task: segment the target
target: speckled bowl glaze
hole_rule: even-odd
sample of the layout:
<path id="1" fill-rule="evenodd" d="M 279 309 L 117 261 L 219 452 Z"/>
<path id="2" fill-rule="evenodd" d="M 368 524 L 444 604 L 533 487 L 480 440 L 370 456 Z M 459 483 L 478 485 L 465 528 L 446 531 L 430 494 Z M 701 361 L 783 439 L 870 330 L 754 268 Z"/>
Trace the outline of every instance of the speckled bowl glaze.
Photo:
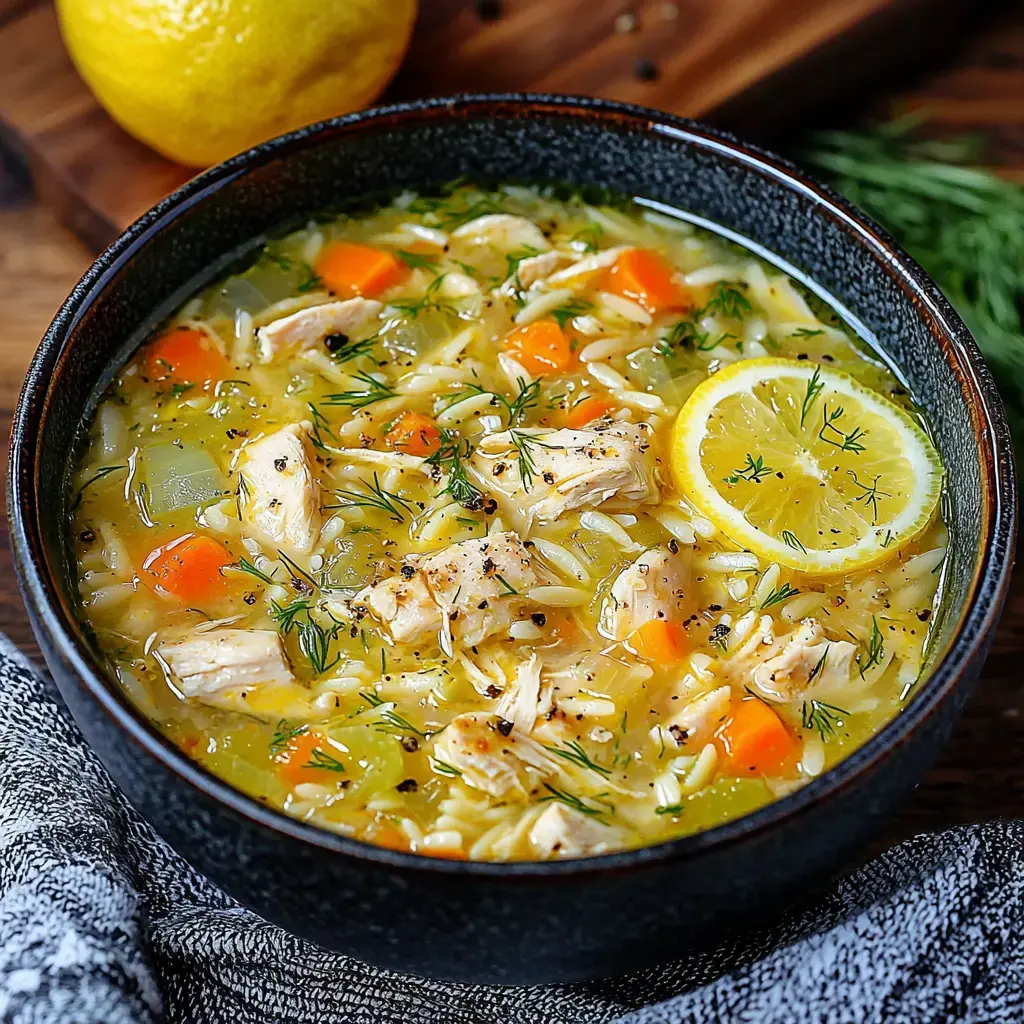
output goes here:
<path id="1" fill-rule="evenodd" d="M 993 382 L 969 333 L 932 282 L 877 226 L 791 165 L 714 130 L 657 112 L 588 100 L 538 96 L 493 96 L 441 100 L 383 108 L 326 122 L 268 142 L 194 179 L 139 220 L 96 261 L 56 316 L 31 366 L 16 416 L 11 453 L 9 506 L 19 579 L 47 663 L 78 723 L 130 800 L 174 847 L 228 892 L 270 920 L 325 947 L 401 971 L 477 982 L 536 983 L 610 975 L 682 955 L 734 925 L 771 914 L 835 870 L 915 785 L 947 736 L 984 658 L 1005 596 L 1015 531 L 1015 496 L 1010 439 Z M 163 316 L 282 226 L 384 189 L 419 188 L 461 177 L 601 186 L 660 203 L 744 240 L 824 293 L 894 365 L 926 412 L 948 471 L 947 513 L 953 536 L 945 598 L 931 650 L 931 673 L 900 716 L 836 768 L 785 799 L 713 830 L 644 849 L 575 861 L 506 864 L 450 862 L 380 849 L 312 828 L 247 798 L 193 763 L 158 733 L 102 674 L 74 614 L 74 587 L 65 540 L 67 462 L 95 401 L 119 365 Z"/>

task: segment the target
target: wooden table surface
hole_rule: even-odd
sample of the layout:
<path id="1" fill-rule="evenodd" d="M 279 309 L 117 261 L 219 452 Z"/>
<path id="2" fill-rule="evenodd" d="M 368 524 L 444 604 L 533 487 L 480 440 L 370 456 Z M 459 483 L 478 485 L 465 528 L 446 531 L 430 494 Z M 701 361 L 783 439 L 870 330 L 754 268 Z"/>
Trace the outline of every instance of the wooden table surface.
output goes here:
<path id="1" fill-rule="evenodd" d="M 985 671 L 945 753 L 875 845 L 880 848 L 915 832 L 937 830 L 953 824 L 1019 816 L 1024 792 L 1024 677 L 1018 673 L 1024 650 L 1024 569 L 1016 575 L 1007 610 Z M 51 316 L 90 261 L 89 252 L 32 197 L 0 155 L 0 442 L 7 446 L 12 412 L 26 366 Z M 945 135 L 977 131 L 991 139 L 990 160 L 1001 172 L 1024 183 L 1024 6 L 965 42 L 952 63 L 896 94 L 867 100 L 875 113 L 922 106 L 933 114 L 930 131 Z M 34 657 L 39 658 L 16 588 L 4 517 L 0 530 L 0 629 Z"/>

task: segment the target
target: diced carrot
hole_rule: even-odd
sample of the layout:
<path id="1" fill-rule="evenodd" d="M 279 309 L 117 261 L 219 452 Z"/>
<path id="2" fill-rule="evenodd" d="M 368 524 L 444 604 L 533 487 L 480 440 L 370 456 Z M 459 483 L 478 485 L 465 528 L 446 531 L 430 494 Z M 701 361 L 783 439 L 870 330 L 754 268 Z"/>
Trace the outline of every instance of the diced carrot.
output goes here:
<path id="1" fill-rule="evenodd" d="M 408 411 L 403 413 L 391 426 L 384 436 L 385 444 L 396 451 L 416 456 L 424 457 L 432 455 L 438 451 L 441 445 L 441 434 L 433 420 L 426 416 L 415 412 Z"/>
<path id="2" fill-rule="evenodd" d="M 405 834 L 395 827 L 388 825 L 376 827 L 372 835 L 367 836 L 368 841 L 385 848 L 404 852 L 409 850 L 409 841 Z"/>
<path id="3" fill-rule="evenodd" d="M 566 371 L 573 363 L 575 358 L 569 341 L 556 321 L 552 319 L 542 319 L 511 331 L 504 339 L 505 347 L 529 373 L 536 375 Z"/>
<path id="4" fill-rule="evenodd" d="M 680 624 L 661 619 L 653 619 L 640 626 L 629 638 L 629 643 L 639 656 L 662 665 L 669 665 L 679 661 L 688 654 L 691 648 L 687 634 Z"/>
<path id="5" fill-rule="evenodd" d="M 774 776 L 791 774 L 795 769 L 799 753 L 799 745 L 777 713 L 764 702 L 754 697 L 746 697 L 735 706 L 730 718 L 718 733 L 718 738 L 724 751 L 729 769 L 735 774 L 741 776 L 769 775 Z"/>
<path id="6" fill-rule="evenodd" d="M 212 538 L 202 535 L 188 534 L 150 552 L 142 564 L 142 579 L 156 589 L 175 596 L 186 603 L 199 603 L 224 591 L 229 585 L 220 570 L 233 562 L 226 549 Z"/>
<path id="7" fill-rule="evenodd" d="M 212 382 L 227 379 L 230 374 L 231 367 L 213 339 L 203 331 L 183 326 L 166 331 L 149 345 L 146 354 L 146 370 L 150 378 L 159 381 L 168 380 L 176 384 L 205 386 Z"/>
<path id="8" fill-rule="evenodd" d="M 639 249 L 628 249 L 604 275 L 603 286 L 604 290 L 636 301 L 652 314 L 673 310 L 683 310 L 689 308 L 692 304 L 685 288 L 676 281 L 674 268 L 661 256 L 649 250 Z"/>
<path id="9" fill-rule="evenodd" d="M 290 738 L 285 749 L 275 756 L 278 773 L 284 782 L 292 788 L 302 783 L 329 784 L 333 781 L 345 778 L 344 765 L 340 758 L 340 752 L 329 743 L 322 734 L 310 729 Z"/>
<path id="10" fill-rule="evenodd" d="M 612 411 L 615 407 L 614 403 L 596 396 L 590 396 L 573 405 L 567 412 L 565 418 L 566 426 L 573 429 L 578 429 Z"/>
<path id="11" fill-rule="evenodd" d="M 427 847 L 421 847 L 416 851 L 423 855 L 430 856 L 435 858 L 461 861 L 465 861 L 469 859 L 467 854 L 460 849 L 447 849 Z"/>
<path id="12" fill-rule="evenodd" d="M 326 246 L 315 263 L 315 272 L 332 292 L 344 298 L 357 296 L 372 297 L 381 293 L 397 284 L 406 277 L 410 269 L 399 258 L 389 251 L 361 244 L 345 242 L 337 242 Z"/>

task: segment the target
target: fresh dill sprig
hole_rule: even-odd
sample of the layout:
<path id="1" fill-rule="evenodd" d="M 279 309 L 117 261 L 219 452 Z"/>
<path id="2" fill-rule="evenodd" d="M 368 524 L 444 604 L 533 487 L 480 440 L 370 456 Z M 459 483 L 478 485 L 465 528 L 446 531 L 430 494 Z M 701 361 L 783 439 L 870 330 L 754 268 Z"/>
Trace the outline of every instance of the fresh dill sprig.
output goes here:
<path id="1" fill-rule="evenodd" d="M 825 333 L 824 329 L 814 329 L 803 327 L 799 327 L 789 333 L 791 338 L 806 339 L 823 335 Z"/>
<path id="2" fill-rule="evenodd" d="M 404 522 L 405 514 L 412 514 L 412 505 L 410 501 L 391 491 L 386 490 L 380 483 L 377 472 L 374 471 L 372 484 L 365 481 L 360 481 L 363 491 L 344 489 L 334 491 L 335 496 L 340 499 L 338 503 L 324 506 L 325 509 L 355 507 L 374 508 L 388 513 L 391 519 L 398 523 Z"/>
<path id="3" fill-rule="evenodd" d="M 856 486 L 861 489 L 862 493 L 851 499 L 850 504 L 860 502 L 864 503 L 865 508 L 871 507 L 873 516 L 873 523 L 877 523 L 879 511 L 878 506 L 879 498 L 892 496 L 889 492 L 879 491 L 878 486 L 880 475 L 876 475 L 870 485 L 862 483 L 854 470 L 847 470 L 847 475 L 849 475 Z"/>
<path id="4" fill-rule="evenodd" d="M 386 707 L 387 703 L 375 694 L 365 691 L 360 691 L 360 696 L 371 708 L 379 710 L 380 720 L 377 726 L 377 731 L 393 735 L 407 735 L 411 734 L 428 739 L 430 734 L 421 730 L 396 712 L 393 707 Z M 384 710 L 380 710 L 383 706 Z"/>
<path id="5" fill-rule="evenodd" d="M 304 723 L 294 727 L 289 727 L 286 719 L 281 718 L 278 722 L 271 739 L 269 750 L 271 757 L 275 756 L 282 752 L 289 745 L 290 741 L 307 732 L 309 727 Z"/>
<path id="6" fill-rule="evenodd" d="M 868 670 L 880 664 L 884 658 L 885 654 L 884 640 L 875 616 L 872 616 L 872 632 L 866 645 L 860 644 L 867 647 L 862 660 L 861 651 L 855 657 L 855 662 L 862 679 Z"/>
<path id="7" fill-rule="evenodd" d="M 333 362 L 340 364 L 371 354 L 379 338 L 379 332 L 364 339 L 354 340 L 347 335 L 339 333 L 330 334 L 325 337 L 324 341 Z"/>
<path id="8" fill-rule="evenodd" d="M 315 619 L 307 607 L 304 618 L 294 619 L 299 649 L 310 663 L 316 676 L 320 676 L 339 663 L 341 659 L 340 653 L 331 659 L 330 655 L 332 642 L 336 639 L 341 628 L 341 623 L 335 623 L 329 628 L 325 628 Z"/>
<path id="9" fill-rule="evenodd" d="M 397 393 L 387 385 L 369 374 L 362 371 L 357 371 L 351 375 L 364 384 L 363 388 L 325 395 L 322 400 L 323 404 L 337 406 L 344 406 L 354 409 L 360 409 L 379 401 L 395 397 Z"/>
<path id="10" fill-rule="evenodd" d="M 701 317 L 711 314 L 715 314 L 724 318 L 737 320 L 742 319 L 753 310 L 751 304 L 741 289 L 719 281 L 715 286 L 711 296 L 701 311 Z"/>
<path id="11" fill-rule="evenodd" d="M 922 115 L 914 114 L 886 123 L 868 125 L 865 131 L 824 133 L 811 136 L 802 159 L 825 172 L 831 185 L 886 227 L 938 283 L 975 335 L 1002 392 L 1017 439 L 1024 438 L 1024 187 L 981 168 L 979 139 L 926 140 L 921 137 Z"/>
<path id="12" fill-rule="evenodd" d="M 836 735 L 837 727 L 842 725 L 844 716 L 848 716 L 848 712 L 836 706 L 812 699 L 803 702 L 801 710 L 801 723 L 804 729 L 817 731 L 822 741 L 824 742 Z"/>
<path id="13" fill-rule="evenodd" d="M 309 760 L 302 767 L 326 770 L 340 773 L 344 773 L 346 770 L 342 762 L 327 753 L 321 747 L 316 747 L 311 751 Z"/>
<path id="14" fill-rule="evenodd" d="M 848 451 L 860 454 L 866 450 L 860 439 L 866 436 L 866 431 L 859 427 L 855 427 L 851 432 L 846 432 L 838 428 L 835 424 L 843 416 L 845 411 L 842 406 L 836 406 L 830 413 L 826 402 L 823 407 L 823 424 L 818 436 L 823 442 L 835 446 L 841 451 Z M 828 431 L 830 436 L 825 436 Z"/>
<path id="15" fill-rule="evenodd" d="M 397 250 L 396 254 L 400 260 L 412 269 L 434 269 L 438 263 L 436 258 L 425 254 L 417 253 L 405 250 Z"/>
<path id="16" fill-rule="evenodd" d="M 429 756 L 429 763 L 433 771 L 437 774 L 450 778 L 457 778 L 462 776 L 462 771 L 454 766 L 434 756 Z"/>
<path id="17" fill-rule="evenodd" d="M 441 493 L 450 495 L 457 503 L 470 510 L 478 510 L 483 507 L 484 501 L 483 494 L 469 479 L 464 465 L 472 454 L 472 446 L 468 440 L 461 440 L 455 435 L 442 428 L 439 449 L 426 460 L 426 464 L 447 475 L 448 479 L 446 485 Z"/>
<path id="18" fill-rule="evenodd" d="M 572 298 L 550 312 L 550 316 L 555 319 L 560 328 L 564 329 L 566 324 L 569 320 L 587 313 L 593 308 L 593 304 L 585 300 Z"/>
<path id="19" fill-rule="evenodd" d="M 279 549 L 278 556 L 289 573 L 293 588 L 302 591 L 315 592 L 321 590 L 320 585 L 312 575 Z"/>
<path id="20" fill-rule="evenodd" d="M 520 592 L 513 587 L 512 587 L 501 574 L 495 573 L 494 578 L 498 580 L 504 589 L 504 593 L 510 595 L 517 596 Z"/>
<path id="21" fill-rule="evenodd" d="M 793 531 L 787 530 L 783 530 L 780 536 L 784 543 L 791 548 L 806 554 L 807 550 L 803 543 L 797 537 Z"/>
<path id="22" fill-rule="evenodd" d="M 812 376 L 807 382 L 805 395 L 802 402 L 800 418 L 800 426 L 803 427 L 807 416 L 817 397 L 824 388 L 824 383 L 821 379 L 820 368 L 816 365 Z"/>
<path id="23" fill-rule="evenodd" d="M 119 464 L 110 466 L 102 467 L 78 489 L 72 502 L 71 507 L 71 511 L 76 510 L 81 503 L 84 494 L 87 489 L 97 482 L 118 471 L 128 471 L 128 464 Z"/>
<path id="24" fill-rule="evenodd" d="M 326 447 L 326 443 L 323 438 L 324 434 L 333 439 L 338 440 L 331 427 L 328 420 L 314 403 L 307 401 L 307 407 L 310 414 L 312 423 L 311 438 L 313 446 L 323 451 Z"/>
<path id="25" fill-rule="evenodd" d="M 674 805 L 660 806 L 655 809 L 655 814 L 659 816 L 669 815 L 672 816 L 676 816 L 682 813 L 684 807 L 680 804 L 672 804 Z"/>
<path id="26" fill-rule="evenodd" d="M 544 787 L 550 795 L 538 798 L 538 802 L 558 801 L 575 810 L 589 817 L 600 818 L 604 814 L 601 810 L 584 803 L 579 797 L 557 788 L 548 783 L 544 783 Z"/>
<path id="27" fill-rule="evenodd" d="M 763 610 L 786 601 L 800 593 L 799 589 L 793 587 L 787 582 L 780 587 L 773 589 L 760 605 L 760 609 Z"/>
<path id="28" fill-rule="evenodd" d="M 419 299 L 411 300 L 393 301 L 389 303 L 391 308 L 403 314 L 406 318 L 417 319 L 421 313 L 431 310 L 446 313 L 453 316 L 458 315 L 458 311 L 452 304 L 441 301 L 438 297 L 438 292 L 446 275 L 442 273 L 435 277 L 426 288 L 423 295 Z"/>
<path id="29" fill-rule="evenodd" d="M 322 280 L 311 265 L 307 263 L 302 263 L 303 275 L 296 286 L 297 291 L 302 294 L 322 288 L 324 284 Z"/>
<path id="30" fill-rule="evenodd" d="M 594 772 L 606 777 L 610 776 L 612 770 L 592 760 L 578 741 L 573 740 L 565 743 L 564 748 L 555 746 L 545 745 L 545 749 L 556 756 L 577 766 Z"/>
<path id="31" fill-rule="evenodd" d="M 445 411 L 470 398 L 480 395 L 489 395 L 492 399 L 491 405 L 504 407 L 508 415 L 508 427 L 515 427 L 521 424 L 527 412 L 538 405 L 541 385 L 539 380 L 527 383 L 521 377 L 516 380 L 519 390 L 511 402 L 500 393 L 488 390 L 473 382 L 466 382 L 461 389 L 445 407 Z"/>
<path id="32" fill-rule="evenodd" d="M 755 483 L 760 483 L 762 478 L 774 472 L 772 467 L 763 465 L 763 457 L 759 454 L 755 459 L 750 453 L 746 453 L 744 467 L 733 470 L 733 475 L 723 478 L 726 483 L 735 484 L 742 480 Z"/>
<path id="33" fill-rule="evenodd" d="M 258 569 L 253 563 L 242 557 L 234 567 L 243 572 L 249 574 L 268 586 L 272 586 L 276 585 L 276 581 L 269 575 Z"/>
<path id="34" fill-rule="evenodd" d="M 276 600 L 271 600 L 271 607 L 270 618 L 277 626 L 280 632 L 288 634 L 297 626 L 305 614 L 309 613 L 312 607 L 308 600 L 300 599 L 282 607 Z"/>
<path id="35" fill-rule="evenodd" d="M 540 441 L 531 435 L 513 429 L 509 431 L 509 437 L 518 454 L 518 468 L 521 482 L 525 491 L 529 490 L 532 485 L 534 476 L 537 470 L 535 461 L 537 449 L 547 449 L 552 450 L 557 447 Z"/>
<path id="36" fill-rule="evenodd" d="M 519 249 L 505 255 L 506 263 L 506 269 L 502 281 L 512 281 L 512 296 L 517 305 L 521 307 L 525 304 L 524 287 L 519 277 L 520 264 L 525 260 L 539 254 L 540 250 L 528 245 L 524 245 Z"/>

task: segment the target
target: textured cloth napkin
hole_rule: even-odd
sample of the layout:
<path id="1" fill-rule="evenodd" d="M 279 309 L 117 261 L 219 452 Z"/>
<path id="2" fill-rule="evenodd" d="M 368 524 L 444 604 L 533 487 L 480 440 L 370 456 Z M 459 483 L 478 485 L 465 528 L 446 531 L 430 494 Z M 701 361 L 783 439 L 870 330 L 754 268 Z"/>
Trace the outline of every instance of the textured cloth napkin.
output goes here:
<path id="1" fill-rule="evenodd" d="M 312 946 L 261 920 L 226 896 L 178 857 L 130 808 L 80 736 L 52 686 L 0 637 L 0 1020 L 6 1024 L 285 1024 L 666 1024 L 670 1022 L 887 1022 L 968 1021 L 989 1024 L 1024 1021 L 1024 936 L 1022 902 L 1024 826 L 1016 822 L 970 827 L 908 841 L 844 880 L 811 910 L 792 915 L 768 932 L 748 936 L 711 955 L 604 982 L 519 989 L 445 984 L 384 972 Z"/>

